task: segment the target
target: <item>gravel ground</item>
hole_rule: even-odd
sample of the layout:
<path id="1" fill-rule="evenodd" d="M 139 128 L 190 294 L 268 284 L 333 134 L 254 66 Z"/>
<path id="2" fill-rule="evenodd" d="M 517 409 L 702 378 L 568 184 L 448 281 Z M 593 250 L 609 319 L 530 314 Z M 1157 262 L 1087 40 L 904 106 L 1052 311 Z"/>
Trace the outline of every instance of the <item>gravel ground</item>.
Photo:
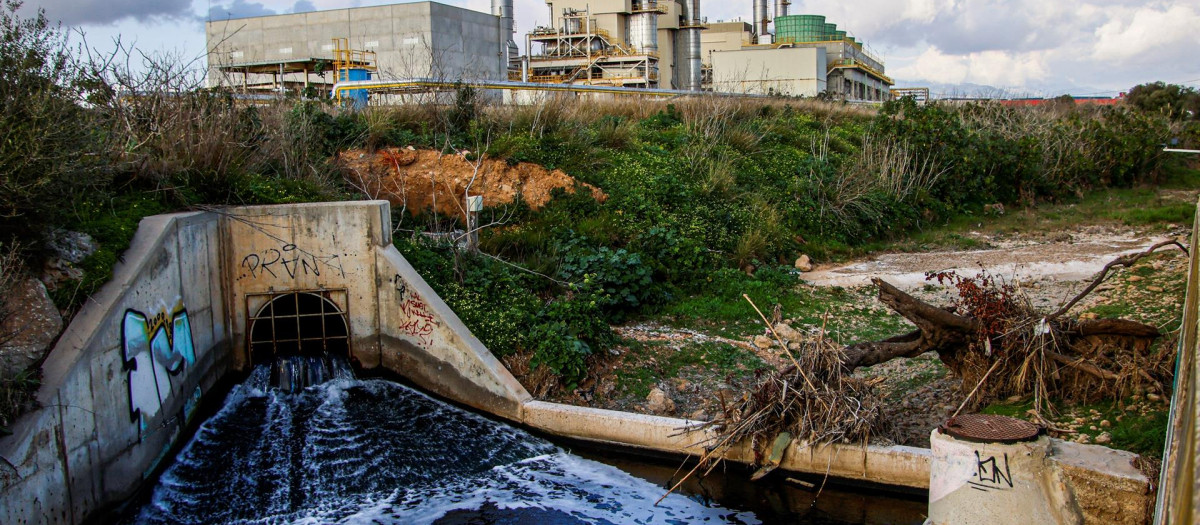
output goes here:
<path id="1" fill-rule="evenodd" d="M 731 401 L 753 383 L 755 370 L 783 367 L 788 362 L 778 346 L 768 340 L 765 326 L 740 336 L 717 335 L 655 322 L 643 322 L 614 328 L 630 343 L 594 360 L 589 380 L 573 391 L 546 395 L 554 400 L 572 404 L 704 420 L 720 411 L 720 398 Z M 1100 267 L 1119 255 L 1136 252 L 1160 240 L 1181 234 L 1182 229 L 1152 236 L 1129 230 L 1095 227 L 1068 234 L 1036 234 L 983 238 L 989 249 L 929 254 L 890 254 L 805 274 L 819 285 L 831 274 L 844 284 L 866 282 L 877 275 L 932 304 L 945 305 L 951 302 L 953 290 L 925 283 L 924 270 L 962 268 L 970 276 L 982 269 L 1016 283 L 1035 307 L 1051 310 L 1083 289 Z M 892 434 L 876 441 L 928 448 L 930 431 L 956 411 L 968 390 L 932 353 L 910 359 L 899 359 L 856 371 L 856 376 L 885 378 L 877 387 L 889 402 L 889 419 L 894 425 Z M 1169 251 L 1119 272 L 1073 310 L 1085 316 L 1120 317 L 1146 322 L 1170 331 L 1182 305 L 1186 256 Z M 1051 419 L 1063 438 L 1086 442 L 1105 442 L 1103 420 L 1116 416 L 1091 409 L 1067 409 Z M 1161 409 L 1165 394 L 1141 393 L 1126 410 L 1141 414 Z M 854 293 L 864 304 L 841 305 L 835 308 L 884 309 L 872 293 Z M 792 337 L 813 337 L 821 328 L 791 320 Z M 746 359 L 729 361 L 730 354 L 742 355 Z"/>

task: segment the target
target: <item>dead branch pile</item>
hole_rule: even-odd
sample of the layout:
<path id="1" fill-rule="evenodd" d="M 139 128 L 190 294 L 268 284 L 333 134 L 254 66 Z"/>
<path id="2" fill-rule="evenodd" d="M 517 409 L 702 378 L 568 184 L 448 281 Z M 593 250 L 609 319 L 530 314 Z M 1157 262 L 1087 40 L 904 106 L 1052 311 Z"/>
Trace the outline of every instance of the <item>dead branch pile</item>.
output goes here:
<path id="1" fill-rule="evenodd" d="M 881 341 L 858 343 L 847 347 L 843 364 L 848 370 L 879 363 L 898 357 L 913 357 L 932 350 L 962 381 L 963 393 L 970 391 L 967 408 L 976 408 L 994 400 L 1015 395 L 1033 395 L 1035 411 L 1042 412 L 1051 400 L 1092 402 L 1105 398 L 1121 398 L 1138 390 L 1165 393 L 1170 384 L 1175 350 L 1172 345 L 1163 345 L 1156 351 L 1151 344 L 1161 335 L 1156 327 L 1123 319 L 1077 319 L 1063 315 L 1102 282 L 1115 266 L 1130 266 L 1140 258 L 1164 246 L 1180 244 L 1170 241 L 1158 244 L 1144 252 L 1120 258 L 1108 264 L 1083 292 L 1051 314 L 1037 311 L 1013 284 L 1000 282 L 984 272 L 970 278 L 949 272 L 927 274 L 927 279 L 950 284 L 958 290 L 958 300 L 944 309 L 923 302 L 881 280 L 874 279 L 882 302 L 918 326 L 916 331 Z"/>
<path id="2" fill-rule="evenodd" d="M 663 496 L 669 495 L 700 469 L 707 476 L 733 446 L 749 443 L 754 452 L 754 464 L 760 468 L 751 479 L 757 480 L 777 467 L 785 450 L 795 441 L 807 446 L 834 443 L 867 443 L 872 435 L 885 434 L 891 428 L 884 416 L 882 397 L 874 389 L 881 379 L 853 378 L 843 364 L 845 359 L 842 346 L 824 337 L 824 329 L 817 338 L 800 342 L 798 359 L 772 327 L 772 334 L 793 364 L 773 373 L 756 372 L 757 385 L 735 402 L 720 396 L 722 414 L 705 423 L 683 429 L 686 434 L 708 429 L 715 431 L 702 443 L 705 452 L 693 469 Z M 747 295 L 743 295 L 767 326 L 771 326 L 766 317 Z"/>
<path id="3" fill-rule="evenodd" d="M 802 343 L 792 364 L 778 371 L 756 375 L 757 385 L 735 402 L 721 398 L 722 414 L 698 428 L 713 428 L 716 432 L 705 444 L 706 454 L 701 460 L 702 465 L 714 464 L 732 446 L 749 442 L 754 450 L 756 465 L 776 465 L 784 447 L 794 441 L 806 445 L 836 443 L 866 443 L 872 435 L 885 434 L 890 427 L 884 416 L 883 399 L 874 388 L 880 380 L 852 377 L 844 370 L 842 346 L 821 336 Z"/>

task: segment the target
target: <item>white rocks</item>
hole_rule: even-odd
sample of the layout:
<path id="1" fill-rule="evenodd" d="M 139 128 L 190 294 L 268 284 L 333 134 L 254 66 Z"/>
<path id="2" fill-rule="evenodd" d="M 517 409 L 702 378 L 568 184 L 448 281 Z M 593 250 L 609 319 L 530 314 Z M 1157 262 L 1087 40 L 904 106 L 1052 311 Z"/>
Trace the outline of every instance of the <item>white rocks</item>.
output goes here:
<path id="1" fill-rule="evenodd" d="M 799 258 L 797 258 L 794 264 L 794 267 L 801 272 L 809 272 L 813 270 L 813 265 L 809 256 L 805 254 L 801 254 Z"/>
<path id="2" fill-rule="evenodd" d="M 660 388 L 655 387 L 647 397 L 647 409 L 652 412 L 658 414 L 667 414 L 674 413 L 676 407 L 674 401 Z"/>

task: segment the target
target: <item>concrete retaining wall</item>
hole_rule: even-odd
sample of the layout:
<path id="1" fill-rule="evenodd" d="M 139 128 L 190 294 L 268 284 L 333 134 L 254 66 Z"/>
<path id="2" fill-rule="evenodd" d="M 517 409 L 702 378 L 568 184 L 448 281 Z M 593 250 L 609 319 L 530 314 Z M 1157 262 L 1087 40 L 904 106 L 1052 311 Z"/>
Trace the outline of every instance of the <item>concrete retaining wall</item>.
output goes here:
<path id="1" fill-rule="evenodd" d="M 230 297 L 230 322 L 235 366 L 243 370 L 252 363 L 248 346 L 249 316 L 254 315 L 274 294 L 290 291 L 312 291 L 328 297 L 348 314 L 353 361 L 365 370 L 382 366 L 445 398 L 518 422 L 521 404 L 531 397 L 496 358 L 486 349 L 390 243 L 390 205 L 385 201 L 369 201 L 233 208 L 222 212 L 224 253 L 223 266 Z"/>
<path id="2" fill-rule="evenodd" d="M 0 524 L 75 523 L 108 504 L 129 497 L 165 456 L 202 396 L 226 371 L 229 349 L 221 282 L 216 269 L 219 249 L 217 220 L 212 214 L 197 213 L 155 216 L 143 220 L 132 244 L 110 282 L 88 301 L 51 351 L 37 398 L 44 407 L 18 419 L 12 435 L 0 440 Z"/>
<path id="3" fill-rule="evenodd" d="M 375 252 L 380 246 L 390 245 L 390 217 L 387 202 L 325 203 L 231 208 L 222 212 L 224 254 L 222 267 L 228 287 L 235 366 L 242 370 L 253 364 L 247 348 L 248 319 L 278 293 L 293 291 L 311 291 L 324 295 L 348 316 L 353 357 L 363 368 L 375 368 L 380 362 Z"/>

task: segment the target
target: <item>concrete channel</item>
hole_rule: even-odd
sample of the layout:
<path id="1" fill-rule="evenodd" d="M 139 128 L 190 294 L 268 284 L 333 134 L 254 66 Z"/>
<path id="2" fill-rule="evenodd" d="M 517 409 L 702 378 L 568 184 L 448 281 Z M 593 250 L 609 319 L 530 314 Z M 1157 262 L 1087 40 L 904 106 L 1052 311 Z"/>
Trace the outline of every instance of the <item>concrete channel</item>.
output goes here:
<path id="1" fill-rule="evenodd" d="M 0 440 L 0 524 L 79 523 L 136 493 L 181 439 L 201 400 L 226 376 L 247 371 L 285 324 L 298 325 L 301 316 L 321 317 L 320 344 L 346 348 L 355 366 L 396 372 L 424 390 L 485 413 L 552 435 L 610 446 L 681 456 L 701 454 L 705 434 L 679 432 L 694 421 L 564 405 L 534 399 L 390 244 L 390 206 L 385 200 L 237 208 L 146 217 L 115 275 L 81 310 L 49 355 L 38 397 L 43 407 L 19 418 L 13 434 Z M 1037 476 L 1048 476 L 1064 523 L 1143 523 L 1152 506 L 1150 481 L 1133 466 L 1135 454 L 1047 439 L 1045 459 L 1036 462 Z M 930 490 L 932 451 L 903 446 L 793 445 L 785 452 L 780 469 L 911 490 Z M 749 463 L 754 452 L 744 445 L 730 450 L 727 460 Z M 311 311 L 288 311 L 273 307 L 279 299 L 314 305 Z M 952 495 L 969 489 L 965 478 L 937 488 L 937 494 Z M 969 505 L 989 505 L 989 497 L 973 495 Z"/>

